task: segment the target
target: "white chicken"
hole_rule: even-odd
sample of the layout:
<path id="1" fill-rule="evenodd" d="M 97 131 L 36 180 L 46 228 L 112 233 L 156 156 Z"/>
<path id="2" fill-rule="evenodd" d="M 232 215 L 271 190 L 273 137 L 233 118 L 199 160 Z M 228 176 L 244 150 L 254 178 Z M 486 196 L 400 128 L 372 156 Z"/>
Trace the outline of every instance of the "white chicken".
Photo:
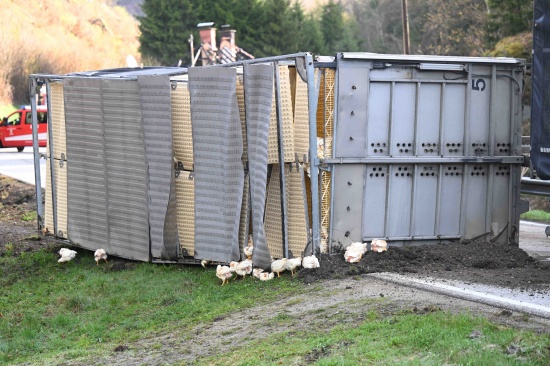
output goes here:
<path id="1" fill-rule="evenodd" d="M 98 265 L 100 260 L 103 259 L 106 263 L 107 261 L 107 257 L 108 257 L 105 250 L 103 249 L 97 249 L 94 253 L 94 258 L 96 262 L 96 265 Z"/>
<path id="2" fill-rule="evenodd" d="M 251 274 L 253 269 L 252 261 L 251 261 L 247 259 L 241 262 L 236 265 L 235 270 L 236 275 L 241 276 L 242 276 L 243 280 L 244 280 L 247 274 Z"/>
<path id="3" fill-rule="evenodd" d="M 367 251 L 367 243 L 357 242 L 353 242 L 348 248 L 352 247 L 355 249 L 360 250 L 364 255 Z"/>
<path id="4" fill-rule="evenodd" d="M 227 282 L 230 280 L 233 275 L 233 273 L 230 268 L 231 267 L 226 266 L 218 265 L 216 269 L 216 275 L 218 278 L 222 280 L 222 282 L 221 286 L 222 286 Z"/>
<path id="5" fill-rule="evenodd" d="M 271 263 L 271 268 L 272 272 L 277 273 L 277 277 L 280 277 L 280 273 L 285 271 L 286 269 L 286 263 L 288 259 L 286 258 L 281 258 L 283 259 L 276 260 Z"/>
<path id="6" fill-rule="evenodd" d="M 349 263 L 356 263 L 360 261 L 364 253 L 362 247 L 357 245 L 351 245 L 346 248 L 346 250 L 344 254 L 345 261 Z"/>
<path id="7" fill-rule="evenodd" d="M 292 258 L 287 260 L 285 265 L 286 269 L 287 270 L 291 271 L 292 276 L 294 276 L 295 272 L 294 271 L 301 266 L 302 260 L 301 256 L 296 258 Z"/>
<path id="8" fill-rule="evenodd" d="M 58 263 L 61 263 L 68 262 L 75 258 L 75 257 L 77 253 L 76 251 L 65 248 L 61 248 L 58 253 L 61 257 L 58 261 Z"/>
<path id="9" fill-rule="evenodd" d="M 320 264 L 318 260 L 315 255 L 310 255 L 312 256 L 307 256 L 303 258 L 302 263 L 302 267 L 308 269 L 320 268 Z"/>
<path id="10" fill-rule="evenodd" d="M 258 278 L 260 278 L 260 274 L 263 273 L 264 269 L 260 268 L 254 268 L 253 271 L 253 277 L 260 279 Z"/>
<path id="11" fill-rule="evenodd" d="M 263 272 L 259 274 L 259 279 L 262 281 L 266 281 L 270 280 L 274 278 L 274 273 L 272 272 Z"/>
<path id="12" fill-rule="evenodd" d="M 384 251 L 387 251 L 387 243 L 385 240 L 379 239 L 373 239 L 371 243 L 371 249 L 372 251 L 380 253 Z"/>
<path id="13" fill-rule="evenodd" d="M 248 242 L 248 246 L 243 249 L 245 256 L 246 254 L 247 259 L 251 260 L 252 259 L 253 249 L 254 251 L 252 235 L 250 235 L 249 238 Z"/>
<path id="14" fill-rule="evenodd" d="M 232 273 L 234 273 L 238 264 L 240 263 L 236 261 L 231 261 L 229 265 L 229 267 Z"/>

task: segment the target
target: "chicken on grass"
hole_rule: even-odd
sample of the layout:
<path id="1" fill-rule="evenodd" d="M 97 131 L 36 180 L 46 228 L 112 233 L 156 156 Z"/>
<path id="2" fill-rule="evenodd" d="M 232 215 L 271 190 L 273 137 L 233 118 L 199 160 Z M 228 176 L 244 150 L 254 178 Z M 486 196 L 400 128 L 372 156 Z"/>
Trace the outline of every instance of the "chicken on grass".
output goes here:
<path id="1" fill-rule="evenodd" d="M 61 263 L 68 262 L 75 258 L 77 253 L 76 251 L 65 248 L 61 248 L 58 253 L 61 257 L 58 261 L 58 263 Z"/>
<path id="2" fill-rule="evenodd" d="M 94 253 L 94 258 L 96 262 L 96 265 L 99 265 L 99 261 L 103 259 L 106 263 L 107 261 L 107 255 L 105 250 L 103 249 L 97 249 Z"/>

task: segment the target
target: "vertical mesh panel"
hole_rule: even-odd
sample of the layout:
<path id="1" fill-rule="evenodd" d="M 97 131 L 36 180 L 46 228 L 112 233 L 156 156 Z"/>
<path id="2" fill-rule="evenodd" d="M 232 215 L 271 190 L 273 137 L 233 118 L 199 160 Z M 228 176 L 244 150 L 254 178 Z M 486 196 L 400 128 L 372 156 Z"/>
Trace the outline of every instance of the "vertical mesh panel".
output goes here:
<path id="1" fill-rule="evenodd" d="M 190 104 L 190 98 L 188 88 L 188 84 L 185 82 L 173 82 L 171 92 L 172 127 L 174 157 L 175 155 L 176 160 L 182 162 L 185 170 L 193 170 L 193 149 Z"/>
<path id="2" fill-rule="evenodd" d="M 185 171 L 181 171 L 176 179 L 175 177 L 177 204 L 177 218 L 179 239 L 182 256 L 194 256 L 194 208 L 195 204 L 194 187 L 194 180 L 189 178 L 191 172 Z"/>
<path id="3" fill-rule="evenodd" d="M 242 161 L 242 127 L 239 114 L 236 90 L 236 71 L 232 69 L 220 69 L 190 68 L 189 75 L 194 155 L 195 189 L 195 251 L 197 258 L 225 262 L 239 259 L 239 226 L 244 186 L 244 173 Z"/>
<path id="4" fill-rule="evenodd" d="M 248 132 L 250 181 L 251 189 L 251 206 L 254 247 L 253 258 L 254 264 L 259 267 L 266 268 L 270 263 L 270 255 L 265 236 L 264 221 L 268 160 L 268 145 L 269 127 L 272 103 L 273 67 L 269 65 L 244 65 L 247 126 Z"/>

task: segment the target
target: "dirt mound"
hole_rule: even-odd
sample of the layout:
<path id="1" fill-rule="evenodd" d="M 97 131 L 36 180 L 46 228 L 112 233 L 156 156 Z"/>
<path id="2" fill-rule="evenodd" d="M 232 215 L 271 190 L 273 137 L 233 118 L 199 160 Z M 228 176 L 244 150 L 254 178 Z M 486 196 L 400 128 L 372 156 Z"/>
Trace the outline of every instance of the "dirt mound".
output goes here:
<path id="1" fill-rule="evenodd" d="M 382 272 L 409 273 L 458 280 L 465 282 L 473 282 L 515 288 L 521 288 L 550 289 L 550 263 L 537 261 L 516 246 L 499 244 L 485 241 L 473 241 L 466 243 L 436 244 L 432 245 L 404 247 L 389 247 L 388 251 L 380 253 L 367 252 L 359 263 L 346 263 L 342 253 L 335 253 L 320 255 L 321 268 L 314 270 L 301 270 L 297 276 L 305 282 L 309 283 L 324 279 L 343 278 L 368 273 Z"/>

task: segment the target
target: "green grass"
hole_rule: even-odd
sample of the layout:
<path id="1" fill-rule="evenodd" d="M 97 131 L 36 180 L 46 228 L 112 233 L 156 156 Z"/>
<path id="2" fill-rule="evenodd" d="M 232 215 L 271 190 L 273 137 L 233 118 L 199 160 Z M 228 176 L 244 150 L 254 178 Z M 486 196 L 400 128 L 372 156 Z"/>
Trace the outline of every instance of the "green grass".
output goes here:
<path id="1" fill-rule="evenodd" d="M 33 221 L 37 219 L 37 215 L 36 211 L 29 211 L 24 214 L 21 219 L 23 221 Z"/>
<path id="2" fill-rule="evenodd" d="M 186 267 L 174 265 L 156 265 L 148 263 L 132 263 L 132 269 L 113 272 L 107 271 L 108 265 L 96 266 L 91 252 L 78 250 L 77 260 L 62 264 L 57 263 L 58 255 L 44 251 L 24 253 L 19 257 L 5 256 L 0 258 L 0 364 L 28 361 L 34 359 L 46 360 L 55 358 L 62 354 L 65 359 L 89 355 L 104 346 L 111 350 L 118 344 L 132 341 L 165 329 L 185 329 L 198 323 L 211 321 L 215 318 L 233 311 L 271 300 L 279 293 L 292 293 L 299 284 L 286 280 L 265 282 L 246 280 L 237 286 L 229 285 L 221 287 L 213 268 L 207 271 L 201 267 Z"/>
<path id="3" fill-rule="evenodd" d="M 0 364 L 68 361 L 77 358 L 89 359 L 95 355 L 112 352 L 117 345 L 126 344 L 170 330 L 176 329 L 183 334 L 197 324 L 208 324 L 216 318 L 253 306 L 265 305 L 266 312 L 274 299 L 315 291 L 316 287 L 304 285 L 287 277 L 275 281 L 261 282 L 251 278 L 221 287 L 212 267 L 208 271 L 201 267 L 132 263 L 124 270 L 108 271 L 111 264 L 96 266 L 91 252 L 79 249 L 76 260 L 63 264 L 57 264 L 57 254 L 42 250 L 37 252 L 24 252 L 20 256 L 6 255 L 0 258 Z M 524 363 L 532 365 L 550 365 L 550 336 L 498 326 L 484 319 L 465 315 L 454 315 L 435 310 L 426 314 L 407 312 L 390 315 L 380 315 L 386 298 L 359 304 L 366 309 L 362 320 L 350 321 L 345 308 L 315 326 L 308 326 L 307 330 L 294 330 L 291 325 L 301 322 L 300 318 L 282 310 L 265 325 L 274 332 L 243 346 L 236 343 L 232 352 L 198 360 L 196 364 L 239 365 L 317 364 L 322 365 L 404 364 L 409 365 L 470 364 L 505 364 Z M 520 352 L 510 355 L 505 352 L 511 343 L 520 345 Z M 475 340 L 468 337 L 473 330 L 481 330 L 483 335 Z M 327 313 L 313 310 L 309 316 L 327 317 Z"/>
<path id="4" fill-rule="evenodd" d="M 522 214 L 520 217 L 523 220 L 533 221 L 537 222 L 546 223 L 550 224 L 550 213 L 540 210 L 532 210 L 534 211 L 529 211 Z"/>
<path id="5" fill-rule="evenodd" d="M 550 364 L 550 337 L 495 325 L 484 319 L 465 315 L 454 315 L 441 311 L 422 315 L 418 314 L 405 313 L 387 317 L 371 316 L 356 327 L 350 327 L 349 323 L 319 332 L 293 332 L 291 327 L 280 326 L 285 332 L 274 334 L 246 347 L 246 353 L 241 349 L 225 354 L 199 360 L 197 364 L 220 365 L 295 365 L 304 364 L 327 365 L 450 365 L 502 365 L 515 364 L 546 365 Z M 478 330 L 483 333 L 479 338 L 469 339 L 473 330 Z M 518 345 L 519 349 L 516 354 L 506 352 L 511 345 Z"/>

